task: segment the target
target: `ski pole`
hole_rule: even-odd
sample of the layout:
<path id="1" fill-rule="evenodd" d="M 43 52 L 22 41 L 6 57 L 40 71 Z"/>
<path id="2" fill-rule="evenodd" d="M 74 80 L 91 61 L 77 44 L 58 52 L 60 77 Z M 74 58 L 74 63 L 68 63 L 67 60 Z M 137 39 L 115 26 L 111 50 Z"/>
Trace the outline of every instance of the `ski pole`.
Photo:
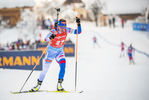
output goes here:
<path id="1" fill-rule="evenodd" d="M 77 28 L 76 41 L 76 58 L 75 71 L 75 91 L 76 93 L 77 81 L 77 59 L 78 47 L 78 25 L 77 23 Z M 77 16 L 78 18 L 78 15 Z"/>
<path id="2" fill-rule="evenodd" d="M 58 20 L 60 9 L 61 8 L 55 8 L 57 11 L 57 22 L 55 24 L 55 28 L 57 31 Z"/>
<path id="3" fill-rule="evenodd" d="M 27 78 L 25 82 L 20 90 L 20 92 L 21 92 L 26 83 L 30 77 L 36 67 L 43 55 L 47 49 L 51 42 L 52 41 L 50 41 L 47 46 L 44 50 L 42 54 L 36 63 L 36 64 Z"/>

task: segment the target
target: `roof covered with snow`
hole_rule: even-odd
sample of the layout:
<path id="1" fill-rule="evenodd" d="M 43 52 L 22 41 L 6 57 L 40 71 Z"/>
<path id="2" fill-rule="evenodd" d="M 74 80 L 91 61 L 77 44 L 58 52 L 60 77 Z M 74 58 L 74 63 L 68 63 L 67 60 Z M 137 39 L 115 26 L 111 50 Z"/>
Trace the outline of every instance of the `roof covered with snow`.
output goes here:
<path id="1" fill-rule="evenodd" d="M 141 13 L 143 9 L 144 10 L 147 6 L 148 4 L 149 6 L 149 0 L 103 0 L 105 1 L 105 5 L 106 5 L 103 10 L 103 12 L 102 10 L 103 14 L 128 14 L 137 13 Z"/>
<path id="2" fill-rule="evenodd" d="M 10 8 L 23 7 L 33 7 L 35 4 L 34 0 L 0 0 L 0 9 L 3 8 Z"/>

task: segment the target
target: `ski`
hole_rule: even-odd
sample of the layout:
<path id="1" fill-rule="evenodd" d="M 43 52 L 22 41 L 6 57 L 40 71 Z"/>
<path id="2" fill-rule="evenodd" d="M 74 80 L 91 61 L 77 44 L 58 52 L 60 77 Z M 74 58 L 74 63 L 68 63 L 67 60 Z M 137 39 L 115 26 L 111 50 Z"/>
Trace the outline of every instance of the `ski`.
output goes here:
<path id="1" fill-rule="evenodd" d="M 78 92 L 72 91 L 47 91 L 45 92 L 49 92 L 62 93 L 83 93 L 83 90 Z"/>
<path id="2" fill-rule="evenodd" d="M 13 94 L 17 94 L 24 93 L 32 93 L 34 92 L 26 91 L 17 92 L 9 91 Z"/>
<path id="3" fill-rule="evenodd" d="M 60 93 L 75 93 L 72 91 L 45 91 L 47 92 Z"/>
<path id="4" fill-rule="evenodd" d="M 41 92 L 45 92 L 58 93 L 83 93 L 83 90 L 78 92 L 72 91 L 54 91 L 44 90 L 41 90 L 37 91 L 34 92 L 32 91 L 27 91 L 15 92 L 9 91 L 13 94 L 17 94 L 24 93 L 30 93 Z"/>

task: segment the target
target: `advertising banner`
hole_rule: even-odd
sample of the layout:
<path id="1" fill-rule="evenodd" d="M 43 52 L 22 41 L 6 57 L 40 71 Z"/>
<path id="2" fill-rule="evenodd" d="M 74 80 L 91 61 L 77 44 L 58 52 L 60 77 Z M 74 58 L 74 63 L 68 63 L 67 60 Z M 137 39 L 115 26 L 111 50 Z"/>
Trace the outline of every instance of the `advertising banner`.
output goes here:
<path id="1" fill-rule="evenodd" d="M 75 45 L 71 43 L 69 44 L 70 43 L 66 44 L 65 43 L 64 48 L 65 56 L 68 57 L 74 57 L 75 53 Z M 46 49 L 47 44 L 37 44 L 36 48 L 37 50 L 41 50 L 44 51 L 45 47 Z M 46 52 L 45 51 L 45 53 L 46 53 Z"/>
<path id="2" fill-rule="evenodd" d="M 145 23 L 133 23 L 133 30 L 140 31 L 149 31 L 149 24 Z"/>
<path id="3" fill-rule="evenodd" d="M 35 65 L 36 65 L 36 63 L 40 57 L 42 53 L 42 51 L 3 51 L 1 52 L 0 53 L 0 68 L 13 69 L 19 69 L 28 70 L 32 70 Z M 42 70 L 42 58 L 36 67 L 35 70 Z"/>

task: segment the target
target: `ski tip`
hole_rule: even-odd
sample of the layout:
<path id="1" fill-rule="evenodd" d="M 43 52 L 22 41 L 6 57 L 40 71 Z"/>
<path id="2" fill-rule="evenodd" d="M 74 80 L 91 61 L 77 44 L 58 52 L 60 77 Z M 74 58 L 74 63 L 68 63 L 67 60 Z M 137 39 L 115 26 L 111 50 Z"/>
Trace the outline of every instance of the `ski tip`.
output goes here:
<path id="1" fill-rule="evenodd" d="M 15 92 L 9 91 L 13 94 L 18 94 L 22 92 Z"/>
<path id="2" fill-rule="evenodd" d="M 21 91 L 17 92 L 9 91 L 13 94 L 17 94 L 22 93 L 29 93 L 31 91 Z"/>
<path id="3" fill-rule="evenodd" d="M 83 89 L 82 91 L 78 92 L 79 93 L 83 93 Z"/>

